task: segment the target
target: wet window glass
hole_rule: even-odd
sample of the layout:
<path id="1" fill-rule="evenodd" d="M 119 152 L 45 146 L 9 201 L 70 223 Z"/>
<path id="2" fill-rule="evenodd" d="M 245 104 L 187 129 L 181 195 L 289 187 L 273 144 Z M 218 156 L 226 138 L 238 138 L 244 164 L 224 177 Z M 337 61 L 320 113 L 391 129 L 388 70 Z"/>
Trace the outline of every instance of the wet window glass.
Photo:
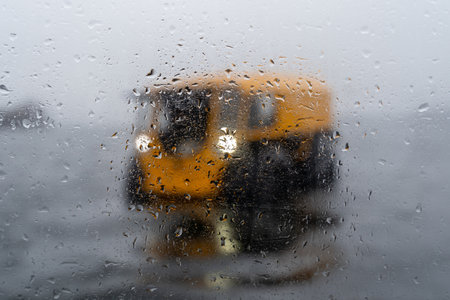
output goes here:
<path id="1" fill-rule="evenodd" d="M 0 299 L 393 299 L 449 299 L 449 258 L 450 194 L 449 179 L 450 3 L 445 1 L 226 1 L 79 1 L 2 1 L 0 14 Z"/>

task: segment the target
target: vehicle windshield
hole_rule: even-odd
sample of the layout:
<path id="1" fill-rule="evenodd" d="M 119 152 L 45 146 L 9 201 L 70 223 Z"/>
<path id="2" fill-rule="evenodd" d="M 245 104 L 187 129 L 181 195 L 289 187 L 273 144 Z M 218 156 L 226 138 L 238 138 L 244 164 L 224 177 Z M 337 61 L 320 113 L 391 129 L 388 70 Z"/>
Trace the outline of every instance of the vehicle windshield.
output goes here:
<path id="1" fill-rule="evenodd" d="M 177 90 L 163 91 L 159 93 L 159 97 L 161 105 L 161 109 L 159 113 L 158 119 L 160 126 L 159 134 L 161 142 L 166 150 L 170 152 L 180 152 L 186 147 L 190 147 L 199 146 L 204 139 L 207 127 L 207 120 L 209 108 L 209 100 L 212 93 L 208 90 L 192 90 L 188 88 Z"/>

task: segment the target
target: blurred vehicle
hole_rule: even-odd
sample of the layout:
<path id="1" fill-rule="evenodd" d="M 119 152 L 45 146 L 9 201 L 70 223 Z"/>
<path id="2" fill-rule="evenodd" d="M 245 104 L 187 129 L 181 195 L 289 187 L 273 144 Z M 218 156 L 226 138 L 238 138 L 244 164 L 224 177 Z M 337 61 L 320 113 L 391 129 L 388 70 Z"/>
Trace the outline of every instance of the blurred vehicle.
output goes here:
<path id="1" fill-rule="evenodd" d="M 219 76 L 178 81 L 174 83 L 159 85 L 141 97 L 145 113 L 145 126 L 135 136 L 135 153 L 128 173 L 127 194 L 131 204 L 157 207 L 185 207 L 185 212 L 203 208 L 207 216 L 212 209 L 216 209 L 215 222 L 231 224 L 227 238 L 236 240 L 233 245 L 241 250 L 256 250 L 277 248 L 288 244 L 296 235 L 296 192 L 313 187 L 329 187 L 335 176 L 332 131 L 332 110 L 330 106 L 330 96 L 324 83 L 314 79 L 274 75 L 275 76 Z M 205 217 L 196 225 L 191 227 L 202 227 L 204 232 Z M 211 224 L 211 232 L 218 231 L 221 225 Z"/>
<path id="2" fill-rule="evenodd" d="M 0 128 L 8 128 L 14 130 L 18 128 L 25 129 L 45 126 L 51 121 L 49 117 L 45 116 L 44 112 L 42 108 L 38 103 L 32 102 L 27 102 L 14 106 L 11 108 L 0 108 Z"/>

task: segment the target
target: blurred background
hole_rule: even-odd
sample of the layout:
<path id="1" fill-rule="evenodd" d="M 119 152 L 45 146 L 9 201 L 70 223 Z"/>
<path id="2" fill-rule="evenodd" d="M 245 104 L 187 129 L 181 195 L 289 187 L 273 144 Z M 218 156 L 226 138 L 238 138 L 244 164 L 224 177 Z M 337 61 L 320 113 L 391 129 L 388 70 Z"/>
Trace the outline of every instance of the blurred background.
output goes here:
<path id="1" fill-rule="evenodd" d="M 137 1 L 132 4 L 116 1 L 77 2 L 16 1 L 0 3 L 0 65 L 0 294 L 2 298 L 140 298 L 144 297 L 205 298 L 326 298 L 334 299 L 373 298 L 427 299 L 449 297 L 448 281 L 450 256 L 447 250 L 450 245 L 449 149 L 450 42 L 450 4 L 444 1 L 285 1 L 281 4 L 271 1 L 232 1 L 226 4 L 214 1 Z M 288 73 L 322 80 L 331 92 L 335 130 L 340 134 L 335 146 L 339 178 L 331 190 L 316 190 L 299 195 L 300 201 L 312 203 L 311 211 L 322 220 L 309 224 L 297 238 L 298 245 L 277 253 L 262 252 L 231 256 L 217 256 L 204 261 L 175 257 L 158 258 L 146 252 L 146 243 L 154 238 L 162 221 L 147 212 L 128 208 L 124 187 L 132 149 L 127 146 L 132 138 L 139 92 L 162 81 L 230 72 Z"/>

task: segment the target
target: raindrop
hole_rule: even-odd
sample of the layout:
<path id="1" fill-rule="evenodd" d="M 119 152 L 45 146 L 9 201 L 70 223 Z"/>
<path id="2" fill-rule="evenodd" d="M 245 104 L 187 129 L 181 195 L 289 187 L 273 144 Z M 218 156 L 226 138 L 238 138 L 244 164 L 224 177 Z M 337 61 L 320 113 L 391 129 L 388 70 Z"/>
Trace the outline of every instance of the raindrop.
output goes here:
<path id="1" fill-rule="evenodd" d="M 384 159 L 379 159 L 378 164 L 383 165 L 385 165 L 387 161 Z"/>
<path id="2" fill-rule="evenodd" d="M 0 93 L 3 95 L 8 95 L 11 90 L 10 90 L 3 84 L 1 84 L 0 87 Z"/>
<path id="3" fill-rule="evenodd" d="M 371 54 L 371 51 L 367 49 L 364 49 L 362 52 L 363 57 L 365 58 L 369 58 Z"/>
<path id="4" fill-rule="evenodd" d="M 1 170 L 0 171 L 0 180 L 4 180 L 6 177 L 7 173 L 5 171 Z"/>
<path id="5" fill-rule="evenodd" d="M 175 229 L 175 235 L 176 237 L 180 237 L 183 233 L 183 229 L 180 225 L 180 227 L 177 227 L 176 231 Z"/>
<path id="6" fill-rule="evenodd" d="M 422 207 L 421 203 L 418 203 L 416 207 L 416 211 L 417 213 L 421 213 L 422 211 Z"/>
<path id="7" fill-rule="evenodd" d="M 220 219 L 219 217 L 220 221 L 226 221 L 228 218 L 227 214 L 224 213 L 221 217 L 220 215 Z"/>
<path id="8" fill-rule="evenodd" d="M 32 125 L 32 122 L 28 119 L 23 119 L 22 122 L 23 127 L 27 129 L 31 127 L 30 126 Z"/>
<path id="9" fill-rule="evenodd" d="M 42 117 L 42 110 L 38 109 L 37 109 L 35 113 L 36 113 L 36 117 L 37 119 L 41 119 Z"/>
<path id="10" fill-rule="evenodd" d="M 102 25 L 103 24 L 99 21 L 95 20 L 90 20 L 92 21 L 89 21 L 88 25 L 89 29 L 93 29 L 94 27 Z"/>
<path id="11" fill-rule="evenodd" d="M 49 208 L 45 206 L 38 209 L 40 210 L 37 210 L 41 213 L 48 213 L 49 212 Z"/>
<path id="12" fill-rule="evenodd" d="M 423 113 L 421 112 L 425 112 L 429 110 L 429 105 L 428 103 L 425 103 L 421 104 L 418 108 L 418 112 Z"/>
<path id="13" fill-rule="evenodd" d="M 146 261 L 153 264 L 154 263 L 158 261 L 154 258 L 150 256 L 146 258 Z"/>
<path id="14" fill-rule="evenodd" d="M 368 34 L 369 32 L 369 30 L 368 26 L 364 26 L 360 29 L 360 33 L 363 34 Z"/>
<path id="15" fill-rule="evenodd" d="M 44 43 L 45 46 L 49 46 L 53 44 L 53 40 L 50 38 L 49 38 L 45 40 Z"/>

